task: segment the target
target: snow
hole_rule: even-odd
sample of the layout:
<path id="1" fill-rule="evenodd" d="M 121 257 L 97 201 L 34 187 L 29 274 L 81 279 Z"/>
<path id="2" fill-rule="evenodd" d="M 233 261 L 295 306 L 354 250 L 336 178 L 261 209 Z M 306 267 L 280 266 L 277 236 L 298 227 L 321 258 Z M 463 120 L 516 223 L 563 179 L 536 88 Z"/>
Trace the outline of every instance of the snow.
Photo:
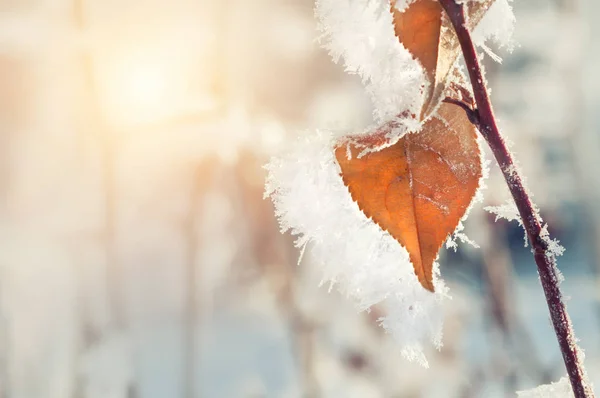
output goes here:
<path id="1" fill-rule="evenodd" d="M 343 294 L 353 299 L 359 311 L 365 311 L 378 304 L 387 315 L 380 319 L 380 323 L 403 347 L 402 353 L 406 358 L 427 366 L 427 361 L 422 351 L 424 343 L 428 340 L 441 347 L 442 304 L 448 298 L 446 286 L 438 276 L 439 272 L 438 265 L 434 266 L 434 284 L 436 293 L 427 292 L 418 281 L 406 250 L 386 232 L 365 216 L 353 200 L 339 175 L 340 170 L 334 156 L 333 146 L 335 141 L 332 135 L 326 132 L 317 132 L 317 134 L 300 139 L 288 153 L 272 159 L 267 166 L 268 174 L 265 196 L 271 197 L 275 205 L 282 232 L 290 230 L 296 237 L 296 246 L 303 249 L 308 247 L 307 254 L 322 271 L 322 283 L 330 289 L 335 286 Z"/>
<path id="2" fill-rule="evenodd" d="M 528 390 L 524 391 L 518 391 L 516 395 L 520 398 L 563 398 L 574 397 L 572 389 L 568 378 L 565 376 L 558 381 L 550 384 L 545 385 L 541 385 L 533 389 Z"/>

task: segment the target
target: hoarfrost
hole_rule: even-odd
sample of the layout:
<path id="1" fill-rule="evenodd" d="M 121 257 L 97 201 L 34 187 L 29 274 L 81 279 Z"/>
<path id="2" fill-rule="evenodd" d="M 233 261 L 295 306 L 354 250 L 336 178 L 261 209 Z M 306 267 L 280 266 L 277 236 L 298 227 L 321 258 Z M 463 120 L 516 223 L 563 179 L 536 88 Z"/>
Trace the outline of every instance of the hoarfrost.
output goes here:
<path id="1" fill-rule="evenodd" d="M 548 224 L 543 224 L 540 234 L 541 239 L 547 244 L 548 248 L 549 255 L 556 257 L 560 256 L 564 254 L 565 248 L 560 244 L 558 240 L 551 238 L 548 231 Z"/>
<path id="2" fill-rule="evenodd" d="M 472 34 L 474 42 L 486 52 L 493 59 L 498 62 L 501 62 L 501 58 L 492 52 L 486 43 L 490 39 L 500 48 L 505 48 L 510 52 L 514 47 L 513 35 L 514 31 L 515 19 L 511 4 L 512 0 L 496 0 L 491 6 L 475 29 Z"/>
<path id="3" fill-rule="evenodd" d="M 317 0 L 315 10 L 321 33 L 321 41 L 336 63 L 342 60 L 347 72 L 360 75 L 374 104 L 374 116 L 378 125 L 391 120 L 404 111 L 418 115 L 424 100 L 424 87 L 428 84 L 423 69 L 395 36 L 389 0 Z M 410 3 L 402 1 L 403 6 Z"/>
<path id="4" fill-rule="evenodd" d="M 470 245 L 475 248 L 481 248 L 475 241 L 471 239 L 463 232 L 465 228 L 464 223 L 475 205 L 483 202 L 483 191 L 487 188 L 486 181 L 489 177 L 490 169 L 490 161 L 485 158 L 485 153 L 483 150 L 483 140 L 481 136 L 478 136 L 477 140 L 480 151 L 481 177 L 478 183 L 478 188 L 472 200 L 458 224 L 454 232 L 447 238 L 445 245 L 446 249 L 452 249 L 456 251 L 458 247 L 457 241 Z"/>
<path id="5" fill-rule="evenodd" d="M 289 153 L 273 158 L 267 166 L 268 174 L 265 195 L 273 200 L 282 232 L 289 231 L 296 236 L 296 245 L 316 262 L 322 271 L 322 284 L 333 287 L 354 300 L 358 309 L 364 312 L 376 304 L 384 309 L 386 316 L 380 320 L 381 325 L 401 343 L 404 357 L 427 366 L 427 361 L 422 351 L 423 343 L 431 339 L 436 346 L 441 346 L 442 302 L 448 298 L 447 289 L 439 276 L 439 265 L 434 264 L 434 294 L 424 290 L 418 281 L 406 250 L 386 232 L 365 216 L 351 197 L 340 176 L 340 169 L 334 157 L 335 140 L 332 134 L 324 131 L 300 139 Z M 420 114 L 428 82 L 422 68 L 395 36 L 389 0 L 316 0 L 315 12 L 320 24 L 321 42 L 336 62 L 343 62 L 347 72 L 360 75 L 373 102 L 375 122 L 379 125 L 391 122 L 399 127 L 386 136 L 386 145 L 391 145 L 404 134 L 420 130 L 420 122 L 400 115 Z M 462 234 L 462 222 L 448 242 L 447 247 L 454 247 L 456 239 L 476 245 Z M 482 159 L 485 170 L 476 198 L 469 207 L 481 199 L 481 190 L 488 166 Z M 494 34 L 493 24 L 488 22 L 487 28 L 482 28 L 483 38 Z M 411 4 L 410 0 L 395 3 L 400 10 Z M 374 148 L 364 148 L 368 152 Z"/>
<path id="6" fill-rule="evenodd" d="M 515 203 L 512 199 L 507 199 L 503 205 L 497 206 L 488 206 L 484 208 L 484 210 L 496 215 L 495 221 L 498 221 L 500 219 L 505 219 L 510 222 L 511 221 L 517 221 L 519 225 L 523 228 L 524 234 L 524 246 L 527 247 L 529 242 L 526 230 Z M 537 215 L 538 211 L 534 204 L 534 209 Z"/>
<path id="7" fill-rule="evenodd" d="M 511 199 L 507 199 L 505 203 L 499 206 L 488 206 L 483 209 L 489 212 L 496 215 L 495 221 L 501 219 L 505 219 L 508 221 L 517 221 L 521 227 L 524 227 L 523 221 L 520 216 L 515 202 Z M 565 248 L 560 244 L 558 240 L 551 238 L 549 233 L 547 224 L 543 224 L 540 233 L 540 237 L 546 244 L 548 248 L 548 256 L 557 257 L 564 254 Z M 539 215 L 539 211 L 535 205 L 533 205 L 535 213 L 541 224 L 542 220 Z M 525 230 L 525 246 L 528 246 L 528 238 Z"/>
<path id="8" fill-rule="evenodd" d="M 395 8 L 399 11 L 401 12 L 405 10 L 411 4 L 417 0 L 397 0 L 395 4 Z"/>
<path id="9" fill-rule="evenodd" d="M 351 197 L 340 176 L 340 169 L 334 157 L 334 139 L 330 133 L 318 132 L 313 136 L 301 138 L 289 153 L 272 159 L 267 166 L 268 174 L 265 196 L 273 200 L 282 231 L 289 231 L 296 236 L 296 247 L 310 247 L 306 253 L 322 269 L 322 284 L 337 288 L 341 293 L 353 299 L 359 311 L 365 311 L 376 304 L 384 309 L 386 316 L 380 319 L 380 323 L 401 345 L 406 358 L 427 367 L 427 361 L 422 351 L 423 344 L 430 339 L 437 347 L 441 347 L 442 304 L 448 297 L 446 288 L 439 276 L 439 266 L 434 264 L 434 278 L 435 294 L 425 290 L 418 281 L 406 250 L 386 232 L 365 216 Z"/>
<path id="10" fill-rule="evenodd" d="M 510 222 L 511 221 L 517 221 L 523 227 L 523 223 L 518 211 L 516 205 L 512 199 L 507 199 L 505 203 L 499 206 L 488 206 L 483 209 L 496 215 L 495 221 L 498 221 L 500 219 L 505 219 Z"/>
<path id="11" fill-rule="evenodd" d="M 563 377 L 559 380 L 560 381 L 545 385 L 541 385 L 533 389 L 528 390 L 524 391 L 518 391 L 516 395 L 520 398 L 565 398 L 574 397 L 571 385 L 567 377 Z"/>

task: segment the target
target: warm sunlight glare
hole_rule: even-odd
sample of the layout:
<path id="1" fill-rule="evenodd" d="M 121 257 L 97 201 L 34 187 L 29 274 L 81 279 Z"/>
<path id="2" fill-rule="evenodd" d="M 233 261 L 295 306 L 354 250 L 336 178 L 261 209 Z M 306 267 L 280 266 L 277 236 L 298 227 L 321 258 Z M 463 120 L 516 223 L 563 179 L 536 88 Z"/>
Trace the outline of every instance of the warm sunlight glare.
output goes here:
<path id="1" fill-rule="evenodd" d="M 139 54 L 132 53 L 124 57 L 115 57 L 101 78 L 100 85 L 107 117 L 109 121 L 119 127 L 129 127 L 136 125 L 157 122 L 172 115 L 177 112 L 178 102 L 182 102 L 185 92 L 185 77 L 181 74 L 182 67 L 176 59 L 166 56 Z"/>
<path id="2" fill-rule="evenodd" d="M 168 78 L 163 68 L 155 64 L 153 65 L 150 64 L 146 65 L 137 65 L 129 71 L 128 75 L 124 82 L 123 91 L 124 101 L 136 106 L 140 111 L 160 108 L 163 104 L 167 91 Z"/>
<path id="3" fill-rule="evenodd" d="M 184 118 L 195 117 L 213 107 L 216 100 L 214 91 L 216 52 L 215 27 L 209 20 L 199 24 L 197 13 L 191 12 L 185 7 L 177 12 L 167 15 L 158 10 L 147 10 L 143 11 L 130 14 L 140 16 L 139 20 L 130 16 L 117 23 L 107 17 L 96 22 L 97 30 L 92 37 L 93 41 L 94 75 L 105 118 L 115 129 L 130 131 L 163 124 Z"/>

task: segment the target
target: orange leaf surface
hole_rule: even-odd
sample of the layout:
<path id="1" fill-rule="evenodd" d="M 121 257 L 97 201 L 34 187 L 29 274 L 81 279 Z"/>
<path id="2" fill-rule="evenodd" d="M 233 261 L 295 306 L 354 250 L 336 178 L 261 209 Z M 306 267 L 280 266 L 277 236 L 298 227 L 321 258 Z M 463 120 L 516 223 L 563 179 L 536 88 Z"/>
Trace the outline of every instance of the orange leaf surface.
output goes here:
<path id="1" fill-rule="evenodd" d="M 428 117 L 442 98 L 449 75 L 460 52 L 460 46 L 451 24 L 437 0 L 417 0 L 412 3 L 402 13 L 395 8 L 396 0 L 391 0 L 391 8 L 393 16 L 395 34 L 403 45 L 421 64 L 425 70 L 428 80 L 430 84 L 421 114 L 421 119 Z M 495 0 L 486 0 L 482 2 L 470 3 L 467 10 L 469 16 L 467 26 L 472 31 Z"/>
<path id="2" fill-rule="evenodd" d="M 432 269 L 439 250 L 449 235 L 454 231 L 476 192 L 482 174 L 479 147 L 476 140 L 476 132 L 463 111 L 454 105 L 443 103 L 435 116 L 426 122 L 420 132 L 407 134 L 394 144 L 381 150 L 358 157 L 365 147 L 371 147 L 384 142 L 388 126 L 377 133 L 344 142 L 335 149 L 336 158 L 341 168 L 341 176 L 351 195 L 363 212 L 407 249 L 417 277 L 425 289 L 434 291 Z"/>
<path id="3" fill-rule="evenodd" d="M 398 11 L 395 6 L 397 0 L 392 0 L 391 3 L 393 15 L 395 33 L 403 45 L 421 64 L 425 70 L 428 78 L 431 83 L 435 82 L 435 77 L 438 59 L 438 51 L 443 10 L 439 2 L 434 0 L 417 0 L 413 3 L 403 12 Z"/>

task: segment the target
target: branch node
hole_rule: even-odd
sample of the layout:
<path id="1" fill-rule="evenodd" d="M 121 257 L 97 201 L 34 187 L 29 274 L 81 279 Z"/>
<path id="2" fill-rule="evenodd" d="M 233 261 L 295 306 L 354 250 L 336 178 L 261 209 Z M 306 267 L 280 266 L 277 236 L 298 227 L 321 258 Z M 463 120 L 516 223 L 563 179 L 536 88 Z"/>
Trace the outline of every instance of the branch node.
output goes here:
<path id="1" fill-rule="evenodd" d="M 463 101 L 455 99 L 456 98 L 446 97 L 442 102 L 453 104 L 458 106 L 464 110 L 470 122 L 474 125 L 480 130 L 480 118 L 478 109 L 474 108 L 469 104 Z"/>

